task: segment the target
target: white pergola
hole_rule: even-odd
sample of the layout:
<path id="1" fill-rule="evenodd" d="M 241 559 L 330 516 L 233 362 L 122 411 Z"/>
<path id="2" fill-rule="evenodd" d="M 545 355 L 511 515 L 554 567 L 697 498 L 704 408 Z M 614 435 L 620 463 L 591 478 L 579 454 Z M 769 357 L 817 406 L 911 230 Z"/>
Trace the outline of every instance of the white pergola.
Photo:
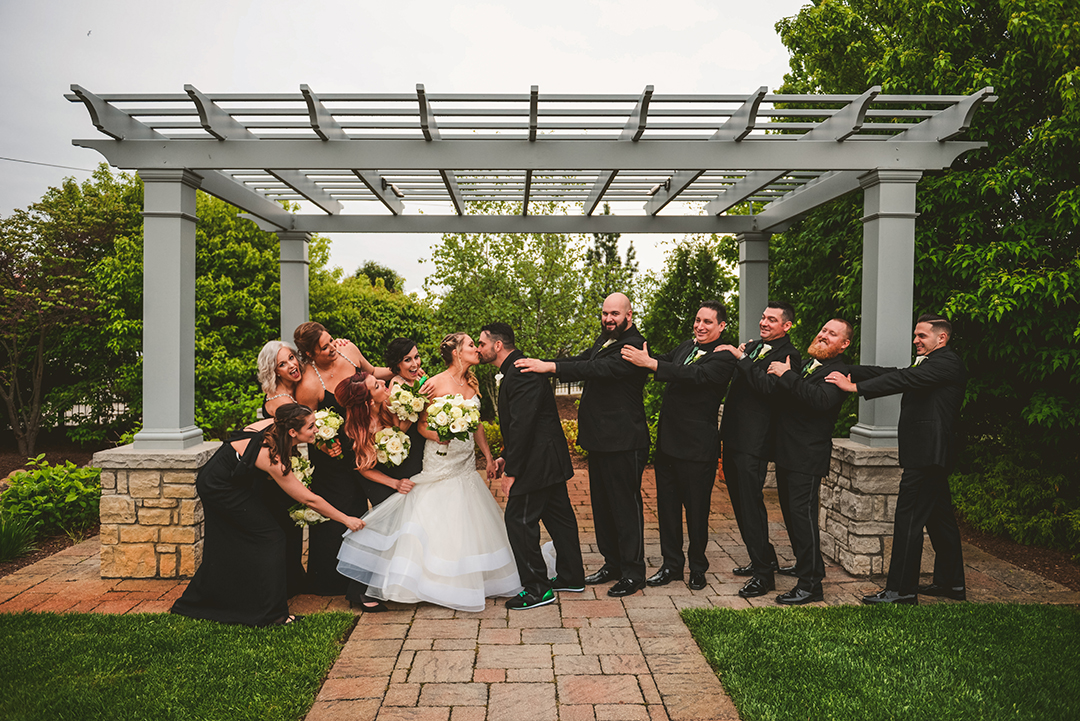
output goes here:
<path id="1" fill-rule="evenodd" d="M 135 439 L 135 450 L 174 452 L 201 444 L 203 432 L 194 425 L 195 193 L 199 188 L 239 207 L 254 221 L 281 238 L 281 337 L 308 318 L 307 243 L 313 233 L 734 233 L 740 247 L 740 326 L 752 327 L 768 298 L 768 239 L 813 208 L 860 188 L 865 192 L 861 358 L 867 364 L 906 365 L 910 360 L 916 184 L 924 172 L 946 169 L 959 156 L 986 143 L 957 141 L 982 103 L 995 101 L 991 87 L 968 96 L 882 95 L 877 86 L 860 95 L 778 95 L 761 88 L 751 95 L 659 95 L 648 85 L 640 95 L 541 94 L 535 85 L 528 94 L 428 94 L 422 85 L 407 94 L 316 94 L 307 86 L 288 94 L 206 94 L 189 85 L 182 94 L 94 94 L 74 84 L 68 100 L 84 103 L 103 138 L 72 141 L 100 152 L 114 167 L 137 171 L 144 182 L 144 426 Z M 895 446 L 899 399 L 895 396 L 861 403 L 852 439 L 870 446 Z M 515 215 L 469 215 L 468 202 L 507 201 L 522 209 Z M 583 205 L 581 215 L 538 215 L 529 213 L 532 200 Z M 443 201 L 451 214 L 409 214 L 409 203 Z M 597 215 L 601 202 L 640 204 L 634 214 Z M 278 201 L 299 201 L 302 212 L 290 213 Z"/>

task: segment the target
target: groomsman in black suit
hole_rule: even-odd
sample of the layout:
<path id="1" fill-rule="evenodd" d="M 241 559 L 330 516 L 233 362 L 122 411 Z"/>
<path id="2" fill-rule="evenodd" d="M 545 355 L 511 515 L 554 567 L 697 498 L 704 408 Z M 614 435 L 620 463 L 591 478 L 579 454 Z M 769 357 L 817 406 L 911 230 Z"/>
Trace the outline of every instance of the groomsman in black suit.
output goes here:
<path id="1" fill-rule="evenodd" d="M 546 377 L 522 372 L 513 363 L 524 355 L 516 349 L 513 330 L 506 323 L 492 323 L 482 328 L 477 346 L 481 362 L 494 364 L 499 370 L 498 407 L 504 450 L 496 465 L 496 473 L 502 477 L 502 488 L 507 497 L 504 519 L 524 591 L 506 602 L 507 609 L 522 610 L 550 604 L 555 600 L 554 591 L 584 591 L 584 572 L 576 518 L 567 491 L 566 482 L 574 474 L 552 387 Z M 542 520 L 556 549 L 556 578 L 549 578 L 540 546 L 540 527 Z"/>
<path id="2" fill-rule="evenodd" d="M 832 319 L 823 326 L 807 350 L 810 359 L 800 368 L 793 368 L 790 359 L 772 361 L 767 372 L 778 380 L 774 394 L 781 411 L 777 416 L 776 431 L 775 463 L 778 493 L 785 523 L 796 559 L 794 573 L 798 580 L 795 588 L 776 597 L 776 602 L 783 605 L 799 605 L 823 600 L 822 581 L 826 572 L 820 550 L 819 525 L 819 492 L 821 480 L 830 470 L 833 430 L 846 393 L 824 379 L 833 371 L 847 372 L 847 362 L 842 353 L 850 344 L 853 332 L 852 324 L 842 319 Z"/>
<path id="3" fill-rule="evenodd" d="M 725 307 L 717 301 L 704 301 L 698 311 L 693 324 L 693 337 L 663 356 L 651 357 L 645 345 L 641 351 L 631 346 L 623 346 L 622 357 L 636 365 L 654 371 L 656 380 L 667 381 L 658 422 L 656 455 L 654 463 L 657 493 L 657 508 L 663 561 L 659 571 L 645 581 L 650 586 L 661 586 L 683 578 L 684 561 L 682 524 L 684 508 L 689 542 L 689 587 L 694 590 L 704 589 L 707 583 L 705 574 L 709 567 L 705 552 L 709 534 L 708 521 L 720 450 L 718 410 L 737 362 L 731 353 L 712 353 L 726 325 Z"/>
<path id="4" fill-rule="evenodd" d="M 952 332 L 950 321 L 939 315 L 927 314 L 919 317 L 914 330 L 915 362 L 909 368 L 851 367 L 849 376 L 834 371 L 826 379 L 844 391 L 854 391 L 867 400 L 903 392 L 898 429 L 899 461 L 902 473 L 894 521 L 894 538 L 886 588 L 861 600 L 865 604 L 917 604 L 919 594 L 966 600 L 961 540 L 952 505 L 947 473 L 957 454 L 956 426 L 965 393 L 966 373 L 961 359 L 948 345 Z M 935 551 L 933 583 L 919 586 L 924 526 L 928 533 Z"/>
<path id="5" fill-rule="evenodd" d="M 760 338 L 737 348 L 721 344 L 714 350 L 731 352 L 739 361 L 725 403 L 721 429 L 724 474 L 739 529 L 750 558 L 748 565 L 734 569 L 733 574 L 750 577 L 738 593 L 745 598 L 762 596 L 775 588 L 774 574 L 779 568 L 775 550 L 768 538 L 768 521 L 763 494 L 768 463 L 774 457 L 776 417 L 780 411 L 772 394 L 778 382 L 778 377 L 768 375 L 767 370 L 772 361 L 788 358 L 793 366 L 801 367 L 801 358 L 787 336 L 795 317 L 793 306 L 785 302 L 769 302 L 759 321 Z"/>
<path id="6" fill-rule="evenodd" d="M 590 349 L 573 358 L 550 361 L 522 358 L 515 363 L 523 372 L 553 373 L 565 381 L 585 381 L 579 408 L 578 444 L 588 451 L 590 493 L 598 547 L 605 560 L 603 567 L 585 579 L 585 584 L 598 584 L 613 580 L 617 581 L 608 591 L 608 596 L 621 597 L 635 593 L 645 585 L 643 508 L 640 487 L 648 450 L 649 438 L 643 403 L 643 390 L 648 372 L 621 358 L 621 349 L 627 345 L 641 349 L 646 341 L 632 322 L 633 311 L 629 300 L 623 293 L 613 293 L 604 300 L 602 311 L 602 331 Z"/>

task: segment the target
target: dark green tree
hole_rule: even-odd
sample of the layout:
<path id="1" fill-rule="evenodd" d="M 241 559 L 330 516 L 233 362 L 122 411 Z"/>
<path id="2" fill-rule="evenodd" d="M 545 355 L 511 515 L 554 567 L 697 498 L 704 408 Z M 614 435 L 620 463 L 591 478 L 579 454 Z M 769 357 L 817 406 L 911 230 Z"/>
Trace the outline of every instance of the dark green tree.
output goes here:
<path id="1" fill-rule="evenodd" d="M 618 245 L 621 233 L 594 233 L 591 245 L 586 248 L 584 266 L 589 274 L 589 299 L 594 304 L 602 303 L 604 298 L 614 292 L 622 292 L 634 296 L 634 282 L 638 269 L 635 250 L 632 241 L 628 246 L 625 259 L 620 258 Z M 606 202 L 603 207 L 603 215 L 610 215 L 610 206 Z"/>
<path id="2" fill-rule="evenodd" d="M 406 280 L 391 268 L 380 264 L 372 260 L 368 260 L 358 268 L 355 274 L 356 279 L 366 279 L 373 287 L 380 284 L 391 292 L 402 292 Z"/>

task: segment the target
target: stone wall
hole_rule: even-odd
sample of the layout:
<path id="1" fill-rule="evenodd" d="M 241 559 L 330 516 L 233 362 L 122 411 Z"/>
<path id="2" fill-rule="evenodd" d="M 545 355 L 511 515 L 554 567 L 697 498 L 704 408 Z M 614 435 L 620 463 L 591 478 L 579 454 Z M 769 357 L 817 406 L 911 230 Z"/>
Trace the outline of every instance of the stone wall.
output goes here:
<path id="1" fill-rule="evenodd" d="M 901 471 L 898 465 L 898 449 L 894 447 L 870 447 L 845 439 L 834 439 L 830 473 L 822 482 L 820 494 L 820 541 L 823 555 L 854 575 L 884 574 L 888 567 L 888 555 L 891 551 L 892 528 Z"/>
<path id="2" fill-rule="evenodd" d="M 179 451 L 134 451 L 131 445 L 95 453 L 92 464 L 102 469 L 101 526 L 101 577 L 106 578 L 178 578 L 192 576 L 201 561 L 203 542 L 203 508 L 195 487 L 195 478 L 200 468 L 207 463 L 220 443 L 203 443 L 192 448 Z"/>

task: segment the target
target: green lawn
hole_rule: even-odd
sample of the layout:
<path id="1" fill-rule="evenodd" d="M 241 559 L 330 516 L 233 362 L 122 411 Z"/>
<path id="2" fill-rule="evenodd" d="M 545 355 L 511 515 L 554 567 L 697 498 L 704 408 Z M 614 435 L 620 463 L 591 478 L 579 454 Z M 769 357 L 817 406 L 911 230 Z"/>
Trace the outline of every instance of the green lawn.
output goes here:
<path id="1" fill-rule="evenodd" d="M 910 607 L 767 608 L 738 611 L 727 609 L 688 609 L 681 613 L 703 652 L 734 701 L 744 721 L 812 719 L 867 721 L 879 719 L 976 720 L 1003 719 L 1080 720 L 1080 613 L 1076 608 L 1026 605 L 985 605 L 949 603 Z"/>
<path id="2" fill-rule="evenodd" d="M 0 614 L 0 718 L 8 721 L 39 720 L 59 721 L 99 719 L 117 721 L 190 719 L 240 721 L 296 720 L 304 717 L 356 619 L 347 613 L 320 613 L 283 627 L 256 629 L 157 614 L 115 615 Z"/>

